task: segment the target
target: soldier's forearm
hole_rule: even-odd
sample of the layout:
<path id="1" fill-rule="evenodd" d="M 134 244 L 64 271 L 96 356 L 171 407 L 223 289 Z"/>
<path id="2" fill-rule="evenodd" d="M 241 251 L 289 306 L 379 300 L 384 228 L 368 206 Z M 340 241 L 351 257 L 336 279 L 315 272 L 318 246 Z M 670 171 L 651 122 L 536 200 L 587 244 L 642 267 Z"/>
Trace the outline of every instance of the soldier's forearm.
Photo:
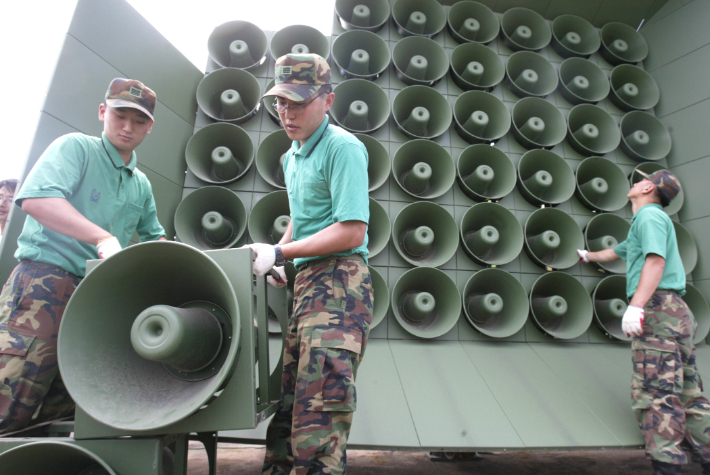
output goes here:
<path id="1" fill-rule="evenodd" d="M 613 248 L 609 248 L 601 251 L 594 252 L 590 252 L 586 255 L 588 260 L 594 262 L 610 262 L 615 261 L 621 258 L 615 253 Z"/>
<path id="2" fill-rule="evenodd" d="M 85 217 L 64 198 L 29 198 L 22 201 L 22 209 L 42 225 L 53 231 L 93 245 L 106 238 L 111 237 L 110 233 L 90 221 Z"/>

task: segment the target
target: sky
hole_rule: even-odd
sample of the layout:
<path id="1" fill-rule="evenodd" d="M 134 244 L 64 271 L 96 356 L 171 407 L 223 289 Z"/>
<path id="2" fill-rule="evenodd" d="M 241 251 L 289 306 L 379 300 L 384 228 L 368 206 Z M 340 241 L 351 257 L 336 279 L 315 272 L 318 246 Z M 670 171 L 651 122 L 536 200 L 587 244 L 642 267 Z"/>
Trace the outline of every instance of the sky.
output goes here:
<path id="1" fill-rule="evenodd" d="M 4 65 L 0 80 L 5 111 L 0 117 L 0 126 L 5 142 L 0 155 L 0 180 L 8 178 L 20 178 L 38 121 L 39 115 L 64 38 L 78 0 L 33 0 L 5 2 L 0 27 L 0 56 Z M 228 21 L 239 20 L 249 21 L 264 30 L 276 31 L 288 25 L 301 24 L 312 26 L 327 35 L 331 34 L 334 0 L 298 0 L 298 8 L 293 8 L 294 2 L 285 0 L 200 0 L 192 3 L 161 0 L 126 0 L 199 69 L 203 70 L 208 58 L 206 41 L 215 27 Z M 125 1 L 121 0 L 83 0 L 88 1 Z M 97 107 L 101 99 L 97 97 Z"/>

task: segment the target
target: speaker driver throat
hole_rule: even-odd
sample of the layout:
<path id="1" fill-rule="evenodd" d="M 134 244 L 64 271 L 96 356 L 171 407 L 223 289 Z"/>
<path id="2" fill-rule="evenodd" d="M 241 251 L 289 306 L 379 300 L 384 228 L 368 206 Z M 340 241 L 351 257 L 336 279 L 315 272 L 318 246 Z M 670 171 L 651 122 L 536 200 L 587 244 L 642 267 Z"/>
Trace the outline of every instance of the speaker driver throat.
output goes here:
<path id="1" fill-rule="evenodd" d="M 229 232 L 226 239 L 220 240 L 220 242 L 217 242 L 209 237 L 210 233 L 203 228 L 201 231 L 201 235 L 203 242 L 202 244 L 206 247 L 212 249 L 220 249 L 229 243 L 233 241 L 236 235 L 238 227 L 234 220 L 226 216 L 222 215 L 223 222 L 225 227 L 229 229 Z"/>

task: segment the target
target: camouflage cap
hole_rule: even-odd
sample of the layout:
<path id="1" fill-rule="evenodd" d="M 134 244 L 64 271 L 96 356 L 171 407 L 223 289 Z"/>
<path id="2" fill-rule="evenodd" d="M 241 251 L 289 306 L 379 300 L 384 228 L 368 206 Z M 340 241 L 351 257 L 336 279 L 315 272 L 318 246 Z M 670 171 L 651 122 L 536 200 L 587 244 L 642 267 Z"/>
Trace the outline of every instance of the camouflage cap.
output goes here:
<path id="1" fill-rule="evenodd" d="M 110 83 L 105 96 L 105 101 L 107 106 L 116 108 L 125 107 L 138 109 L 145 113 L 152 121 L 157 98 L 153 90 L 152 90 L 139 81 L 131 79 L 115 78 Z"/>
<path id="2" fill-rule="evenodd" d="M 668 205 L 676 195 L 680 192 L 681 186 L 679 181 L 675 175 L 669 171 L 664 169 L 655 172 L 649 175 L 637 169 L 636 173 L 649 180 L 655 184 L 661 196 L 661 200 L 664 207 Z"/>
<path id="3" fill-rule="evenodd" d="M 275 66 L 275 86 L 262 96 L 278 96 L 298 102 L 304 101 L 313 95 L 324 85 L 330 85 L 330 68 L 325 59 L 316 54 L 287 54 L 277 59 Z"/>

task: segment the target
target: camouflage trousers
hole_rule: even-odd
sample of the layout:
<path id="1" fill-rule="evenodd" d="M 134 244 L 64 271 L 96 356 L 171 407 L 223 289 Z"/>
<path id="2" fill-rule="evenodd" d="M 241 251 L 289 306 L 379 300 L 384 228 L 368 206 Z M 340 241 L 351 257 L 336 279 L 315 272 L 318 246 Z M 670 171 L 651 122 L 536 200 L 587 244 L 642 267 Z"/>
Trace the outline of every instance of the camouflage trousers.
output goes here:
<path id="1" fill-rule="evenodd" d="M 645 440 L 647 458 L 665 463 L 682 464 L 687 462 L 687 457 L 680 445 L 686 439 L 692 451 L 703 463 L 710 462 L 710 403 L 702 394 L 702 382 L 696 366 L 696 354 L 693 336 L 697 325 L 685 302 L 675 291 L 658 290 L 654 293 L 644 310 L 643 335 L 633 338 L 633 374 L 631 388 L 632 406 Z"/>
<path id="2" fill-rule="evenodd" d="M 54 419 L 70 414 L 75 407 L 59 376 L 57 357 L 57 339 L 60 324 L 67 302 L 79 283 L 80 279 L 56 266 L 25 260 L 15 268 L 0 294 L 0 433 L 22 429 L 32 421 L 36 423 Z"/>
<path id="3" fill-rule="evenodd" d="M 271 475 L 342 474 L 346 473 L 346 445 L 356 405 L 355 375 L 364 353 L 371 322 L 373 296 L 369 271 L 360 256 L 326 258 L 311 263 L 297 274 L 294 284 L 294 307 L 285 341 L 280 404 L 267 429 L 266 450 L 263 473 Z"/>

